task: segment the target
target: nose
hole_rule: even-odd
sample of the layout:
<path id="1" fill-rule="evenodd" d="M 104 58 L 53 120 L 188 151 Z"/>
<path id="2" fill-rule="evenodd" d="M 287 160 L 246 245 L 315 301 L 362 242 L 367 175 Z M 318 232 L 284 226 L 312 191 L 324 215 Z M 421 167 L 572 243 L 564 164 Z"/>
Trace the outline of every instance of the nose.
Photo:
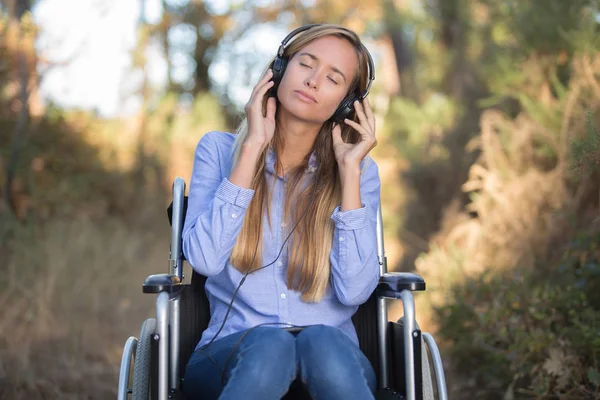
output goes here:
<path id="1" fill-rule="evenodd" d="M 318 85 L 317 84 L 317 80 L 315 76 L 315 74 L 310 74 L 305 80 L 305 85 L 313 89 L 317 89 Z"/>

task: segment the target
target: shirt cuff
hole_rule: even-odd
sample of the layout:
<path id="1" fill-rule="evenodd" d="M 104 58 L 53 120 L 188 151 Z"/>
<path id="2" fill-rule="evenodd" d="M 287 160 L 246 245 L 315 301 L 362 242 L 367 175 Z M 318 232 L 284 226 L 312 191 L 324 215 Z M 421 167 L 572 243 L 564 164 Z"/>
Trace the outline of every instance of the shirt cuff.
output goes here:
<path id="1" fill-rule="evenodd" d="M 215 196 L 228 203 L 247 209 L 253 197 L 255 191 L 251 189 L 242 188 L 232 183 L 225 177 L 217 189 Z"/>
<path id="2" fill-rule="evenodd" d="M 362 208 L 344 211 L 342 213 L 340 206 L 336 207 L 333 212 L 331 218 L 334 221 L 336 228 L 346 230 L 352 230 L 364 228 L 367 224 L 367 210 L 366 206 L 362 203 Z"/>

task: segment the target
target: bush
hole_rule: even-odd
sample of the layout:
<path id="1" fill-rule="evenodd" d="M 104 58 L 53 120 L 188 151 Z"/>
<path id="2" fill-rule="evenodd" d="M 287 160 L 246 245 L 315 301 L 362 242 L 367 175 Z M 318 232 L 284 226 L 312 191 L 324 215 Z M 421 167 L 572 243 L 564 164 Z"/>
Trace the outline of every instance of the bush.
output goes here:
<path id="1" fill-rule="evenodd" d="M 497 398 L 500 393 L 510 392 L 512 398 L 566 396 L 562 398 L 600 398 L 600 374 L 597 358 L 600 354 L 600 233 L 582 234 L 567 245 L 560 266 L 551 271 L 542 266 L 526 274 L 518 270 L 494 275 L 486 273 L 453 287 L 446 304 L 435 309 L 440 325 L 440 336 L 451 343 L 448 353 L 458 373 L 471 378 L 464 389 L 477 394 L 479 398 Z"/>

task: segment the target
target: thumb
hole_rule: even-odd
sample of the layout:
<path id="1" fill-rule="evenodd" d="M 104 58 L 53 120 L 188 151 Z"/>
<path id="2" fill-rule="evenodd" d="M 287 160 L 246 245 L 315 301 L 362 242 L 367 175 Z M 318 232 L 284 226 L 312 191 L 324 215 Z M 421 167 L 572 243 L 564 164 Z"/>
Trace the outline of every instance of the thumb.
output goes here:
<path id="1" fill-rule="evenodd" d="M 267 101 L 266 112 L 266 118 L 270 120 L 274 120 L 275 118 L 276 105 L 276 101 L 274 97 L 270 97 Z"/>
<path id="2" fill-rule="evenodd" d="M 340 124 L 336 123 L 332 130 L 332 135 L 333 143 L 334 145 L 343 144 L 343 141 L 341 135 L 341 129 Z"/>

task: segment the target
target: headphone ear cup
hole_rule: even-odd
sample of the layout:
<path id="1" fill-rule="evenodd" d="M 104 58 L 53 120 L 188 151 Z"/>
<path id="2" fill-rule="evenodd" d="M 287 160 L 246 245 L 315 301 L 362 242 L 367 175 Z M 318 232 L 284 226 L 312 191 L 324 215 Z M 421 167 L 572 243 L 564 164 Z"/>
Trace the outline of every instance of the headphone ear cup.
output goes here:
<path id="1" fill-rule="evenodd" d="M 272 67 L 273 75 L 272 79 L 274 84 L 270 91 L 269 97 L 277 97 L 277 90 L 280 83 L 284 74 L 285 70 L 287 66 L 287 59 L 282 57 L 277 57 L 273 62 Z"/>
<path id="2" fill-rule="evenodd" d="M 340 104 L 335 112 L 332 117 L 333 121 L 338 123 L 342 123 L 346 118 L 350 119 L 354 111 L 354 107 L 353 105 L 356 98 L 354 97 L 348 97 L 343 100 Z"/>

